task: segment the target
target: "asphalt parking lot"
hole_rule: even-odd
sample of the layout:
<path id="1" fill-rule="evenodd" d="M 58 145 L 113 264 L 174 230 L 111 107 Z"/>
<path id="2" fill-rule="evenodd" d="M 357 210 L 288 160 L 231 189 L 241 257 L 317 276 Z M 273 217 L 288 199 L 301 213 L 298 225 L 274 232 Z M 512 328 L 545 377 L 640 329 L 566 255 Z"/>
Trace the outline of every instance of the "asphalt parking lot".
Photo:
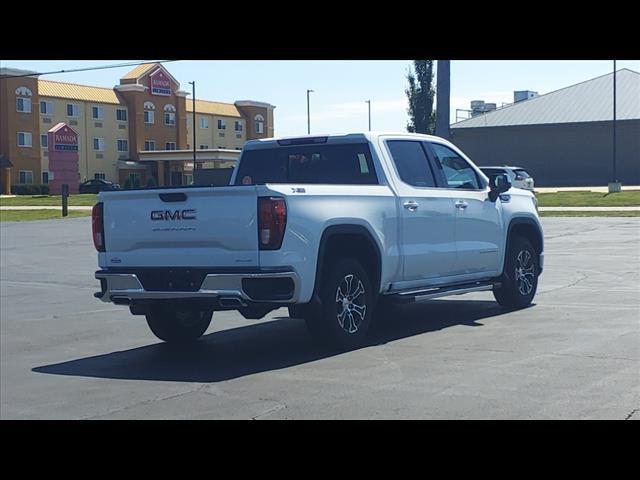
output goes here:
<path id="1" fill-rule="evenodd" d="M 141 316 L 132 317 L 127 309 L 94 300 L 96 257 L 90 236 L 89 218 L 0 224 L 0 419 L 567 419 L 640 419 L 640 218 L 545 218 L 546 263 L 534 307 L 509 313 L 500 309 L 490 293 L 478 293 L 396 309 L 373 346 L 341 354 L 329 354 L 311 343 L 302 321 L 289 319 L 284 308 L 259 321 L 244 320 L 238 313 L 216 313 L 206 336 L 189 351 L 176 351 L 155 339 Z"/>

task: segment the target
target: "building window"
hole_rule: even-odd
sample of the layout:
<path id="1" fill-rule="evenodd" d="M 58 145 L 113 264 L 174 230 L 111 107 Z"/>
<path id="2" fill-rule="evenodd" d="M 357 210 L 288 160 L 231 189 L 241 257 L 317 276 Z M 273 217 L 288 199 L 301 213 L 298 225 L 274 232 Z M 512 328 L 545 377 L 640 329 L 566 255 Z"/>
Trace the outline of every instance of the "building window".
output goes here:
<path id="1" fill-rule="evenodd" d="M 255 129 L 257 134 L 261 134 L 264 133 L 264 118 L 263 116 L 258 114 L 254 117 L 255 123 Z"/>
<path id="2" fill-rule="evenodd" d="M 208 149 L 209 149 L 209 146 L 205 144 L 203 144 L 199 146 L 199 149 L 203 150 Z"/>
<path id="3" fill-rule="evenodd" d="M 165 126 L 166 125 L 175 125 L 176 122 L 175 117 L 175 113 L 171 112 L 165 112 L 164 117 Z"/>
<path id="4" fill-rule="evenodd" d="M 125 109 L 116 109 L 116 120 L 119 121 L 126 122 L 127 120 L 127 110 Z"/>
<path id="5" fill-rule="evenodd" d="M 79 105 L 77 104 L 67 104 L 67 116 L 70 117 L 79 117 Z"/>
<path id="6" fill-rule="evenodd" d="M 94 179 L 106 180 L 106 176 L 105 173 L 99 172 L 95 173 L 94 174 Z"/>
<path id="7" fill-rule="evenodd" d="M 166 142 L 165 146 L 165 150 L 176 150 L 176 143 L 174 142 Z"/>
<path id="8" fill-rule="evenodd" d="M 117 151 L 120 152 L 128 152 L 128 140 L 122 139 L 118 139 L 117 142 Z"/>
<path id="9" fill-rule="evenodd" d="M 147 140 L 146 142 L 145 140 L 145 148 L 144 146 L 145 151 L 155 151 L 155 141 L 151 140 Z"/>
<path id="10" fill-rule="evenodd" d="M 104 151 L 104 138 L 93 138 L 93 149 L 96 151 Z"/>
<path id="11" fill-rule="evenodd" d="M 218 119 L 218 129 L 222 129 L 222 130 L 226 129 L 226 123 L 224 119 Z"/>
<path id="12" fill-rule="evenodd" d="M 208 117 L 199 117 L 199 124 L 201 129 L 208 129 L 209 127 L 209 121 Z"/>
<path id="13" fill-rule="evenodd" d="M 241 122 L 239 121 L 235 121 L 235 131 L 239 132 L 243 131 L 243 126 Z"/>
<path id="14" fill-rule="evenodd" d="M 42 183 L 44 184 L 48 184 L 49 182 L 49 172 L 47 171 L 43 171 L 42 174 Z"/>
<path id="15" fill-rule="evenodd" d="M 53 103 L 49 101 L 40 101 L 40 113 L 43 114 L 48 115 L 52 115 L 54 111 L 53 108 Z"/>
<path id="16" fill-rule="evenodd" d="M 93 106 L 92 109 L 92 118 L 95 119 L 104 119 L 104 107 L 97 106 Z"/>
<path id="17" fill-rule="evenodd" d="M 17 138 L 18 146 L 21 147 L 32 147 L 32 134 L 29 132 L 17 132 Z"/>
<path id="18" fill-rule="evenodd" d="M 154 124 L 154 112 L 152 111 L 147 110 L 145 111 L 144 112 L 144 123 L 149 124 Z"/>
<path id="19" fill-rule="evenodd" d="M 32 184 L 33 182 L 33 171 L 20 170 L 19 173 L 19 183 L 22 184 Z"/>
<path id="20" fill-rule="evenodd" d="M 16 100 L 16 108 L 17 112 L 26 113 L 31 113 L 31 100 L 32 99 L 28 98 L 17 97 Z"/>
<path id="21" fill-rule="evenodd" d="M 41 148 L 48 148 L 48 135 L 46 134 L 42 134 L 40 135 L 41 139 Z"/>

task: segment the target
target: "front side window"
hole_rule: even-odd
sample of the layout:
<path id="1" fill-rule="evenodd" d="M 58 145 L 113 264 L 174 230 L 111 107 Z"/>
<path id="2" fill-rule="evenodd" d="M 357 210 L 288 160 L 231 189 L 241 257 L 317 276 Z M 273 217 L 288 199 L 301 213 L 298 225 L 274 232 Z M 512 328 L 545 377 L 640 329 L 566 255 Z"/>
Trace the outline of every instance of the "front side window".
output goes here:
<path id="1" fill-rule="evenodd" d="M 19 183 L 22 184 L 32 184 L 33 182 L 33 171 L 29 171 L 21 170 L 19 172 Z"/>
<path id="2" fill-rule="evenodd" d="M 67 116 L 70 117 L 79 117 L 79 105 L 75 104 L 67 104 Z"/>
<path id="3" fill-rule="evenodd" d="M 420 141 L 394 140 L 387 141 L 387 143 L 397 170 L 400 177 L 404 183 L 417 187 L 436 187 L 435 178 L 428 160 L 428 158 L 423 146 Z"/>
<path id="4" fill-rule="evenodd" d="M 92 109 L 92 118 L 95 119 L 103 119 L 104 117 L 104 108 L 99 106 L 93 106 Z"/>
<path id="5" fill-rule="evenodd" d="M 17 132 L 17 142 L 19 147 L 32 147 L 32 134 L 29 132 Z"/>
<path id="6" fill-rule="evenodd" d="M 31 113 L 31 98 L 17 97 L 16 100 L 16 108 L 17 112 L 26 113 Z"/>
<path id="7" fill-rule="evenodd" d="M 248 150 L 242 156 L 236 180 L 237 185 L 273 183 L 341 184 L 345 185 L 354 184 L 379 184 L 374 168 L 368 144 L 359 143 L 355 144 L 316 145 L 283 147 L 255 150 Z"/>
<path id="8" fill-rule="evenodd" d="M 451 149 L 443 145 L 430 143 L 437 160 L 442 168 L 442 171 L 448 188 L 463 189 L 481 189 L 479 180 L 474 170 L 465 159 L 461 157 Z"/>

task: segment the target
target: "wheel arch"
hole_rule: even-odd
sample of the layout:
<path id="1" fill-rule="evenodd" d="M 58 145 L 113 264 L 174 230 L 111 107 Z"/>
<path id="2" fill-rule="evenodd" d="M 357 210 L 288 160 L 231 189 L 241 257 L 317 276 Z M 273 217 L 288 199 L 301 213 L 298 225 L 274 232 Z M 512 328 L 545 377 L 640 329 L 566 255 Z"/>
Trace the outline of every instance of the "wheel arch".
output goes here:
<path id="1" fill-rule="evenodd" d="M 521 236 L 530 240 L 534 247 L 536 253 L 539 255 L 543 254 L 544 244 L 543 233 L 538 223 L 534 219 L 526 217 L 516 217 L 511 220 L 508 227 L 505 249 L 505 254 L 502 268 L 503 272 L 506 265 L 506 260 L 512 240 L 516 236 Z"/>
<path id="2" fill-rule="evenodd" d="M 319 289 L 323 276 L 326 271 L 326 261 L 333 255 L 343 255 L 351 256 L 360 261 L 363 267 L 368 274 L 376 295 L 380 291 L 382 268 L 382 259 L 379 246 L 370 231 L 364 225 L 350 224 L 329 225 L 323 232 L 319 244 L 313 294 L 313 298 L 318 298 Z M 364 241 L 358 245 L 355 241 Z"/>

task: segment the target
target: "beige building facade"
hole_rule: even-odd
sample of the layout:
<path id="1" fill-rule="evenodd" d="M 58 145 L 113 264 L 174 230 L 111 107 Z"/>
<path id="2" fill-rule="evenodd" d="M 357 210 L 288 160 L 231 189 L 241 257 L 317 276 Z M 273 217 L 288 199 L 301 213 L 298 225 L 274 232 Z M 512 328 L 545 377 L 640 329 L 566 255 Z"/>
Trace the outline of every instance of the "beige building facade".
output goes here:
<path id="1" fill-rule="evenodd" d="M 49 171 L 47 133 L 54 125 L 64 122 L 79 134 L 78 153 L 79 157 L 78 182 L 98 177 L 122 185 L 129 179 L 143 186 L 152 179 L 156 185 L 188 185 L 193 179 L 193 170 L 199 168 L 227 168 L 235 163 L 246 140 L 272 137 L 274 133 L 273 116 L 274 106 L 267 103 L 241 100 L 233 104 L 195 99 L 195 122 L 197 158 L 193 163 L 193 102 L 188 92 L 181 90 L 179 82 L 160 64 L 139 65 L 119 80 L 113 89 L 40 79 L 31 72 L 13 69 L 1 69 L 0 74 L 0 178 L 3 193 L 9 192 L 11 185 L 30 184 L 46 184 L 54 175 Z"/>

